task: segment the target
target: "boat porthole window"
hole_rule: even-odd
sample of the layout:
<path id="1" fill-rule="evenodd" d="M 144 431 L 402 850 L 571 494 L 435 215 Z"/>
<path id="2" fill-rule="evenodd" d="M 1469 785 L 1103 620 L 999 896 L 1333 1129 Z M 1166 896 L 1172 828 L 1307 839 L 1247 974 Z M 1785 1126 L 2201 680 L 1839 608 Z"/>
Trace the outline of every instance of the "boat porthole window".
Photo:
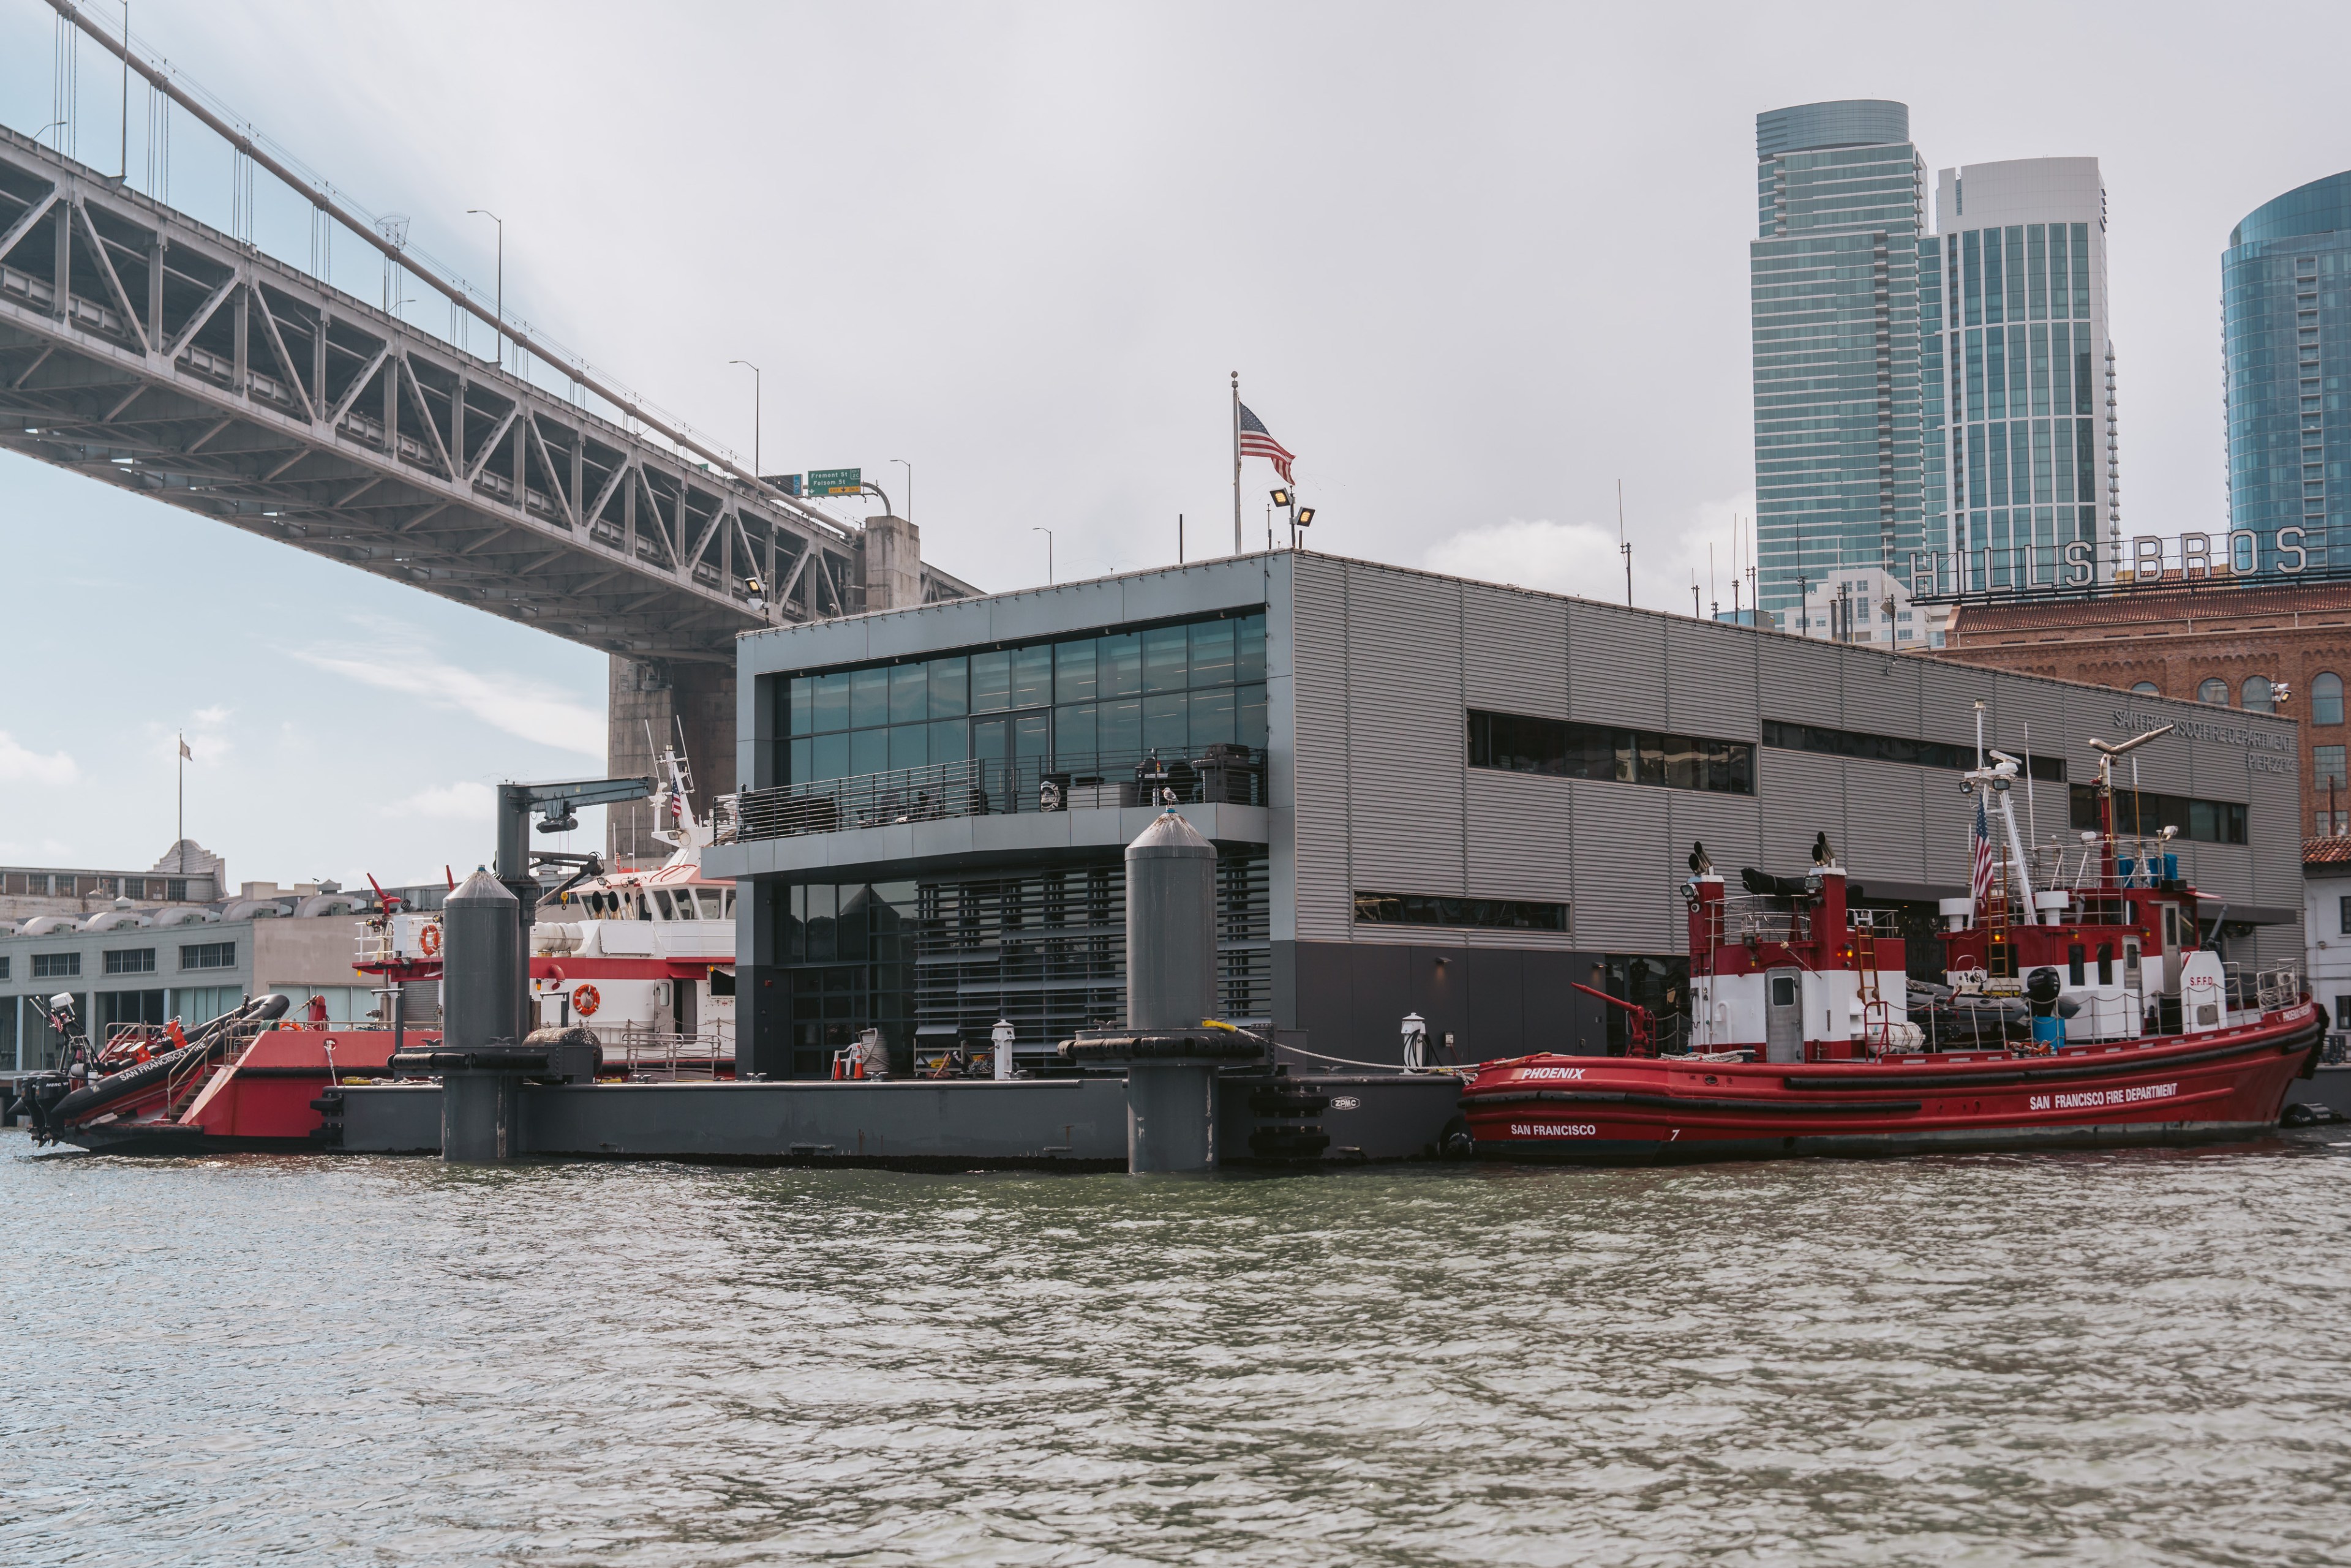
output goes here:
<path id="1" fill-rule="evenodd" d="M 1797 1005 L 1797 982 L 1792 977 L 1773 977 L 1772 983 L 1772 1005 L 1783 1007 Z"/>
<path id="2" fill-rule="evenodd" d="M 2140 955 L 2139 945 L 2135 940 L 2125 943 L 2125 974 L 2135 980 L 2140 971 Z"/>
<path id="3" fill-rule="evenodd" d="M 2219 677 L 2210 677 L 2200 683 L 2198 689 L 2198 701 L 2206 705 L 2226 706 L 2229 703 L 2229 694 L 2227 683 Z"/>

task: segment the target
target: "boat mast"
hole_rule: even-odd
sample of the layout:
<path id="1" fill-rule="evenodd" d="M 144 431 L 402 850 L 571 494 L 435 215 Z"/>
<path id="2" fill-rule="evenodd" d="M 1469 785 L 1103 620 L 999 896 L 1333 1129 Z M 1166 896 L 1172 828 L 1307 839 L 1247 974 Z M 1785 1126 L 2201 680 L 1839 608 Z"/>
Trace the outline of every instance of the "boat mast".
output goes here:
<path id="1" fill-rule="evenodd" d="M 2115 831 L 2112 798 L 2113 792 L 2112 767 L 2114 760 L 2160 737 L 2172 732 L 2178 726 L 2168 725 L 2145 732 L 2121 744 L 2110 744 L 2094 737 L 2088 743 L 2099 754 L 2098 795 L 2101 845 L 2101 872 L 2102 890 L 2110 891 L 2117 885 Z M 2142 825 L 2135 821 L 2135 830 Z"/>
<path id="2" fill-rule="evenodd" d="M 2002 894 L 2004 904 L 2012 903 L 2012 890 L 2020 884 L 2025 900 L 2024 924 L 2042 924 L 2041 912 L 2032 896 L 2034 890 L 2022 837 L 2013 811 L 2013 793 L 2011 782 L 2017 768 L 2016 760 L 1994 749 L 1991 754 L 1997 765 L 1991 771 L 1992 799 L 2005 830 L 2007 861 L 2014 866 L 2013 873 L 2002 873 Z M 2012 912 L 2008 915 L 2009 923 L 2015 923 Z"/>

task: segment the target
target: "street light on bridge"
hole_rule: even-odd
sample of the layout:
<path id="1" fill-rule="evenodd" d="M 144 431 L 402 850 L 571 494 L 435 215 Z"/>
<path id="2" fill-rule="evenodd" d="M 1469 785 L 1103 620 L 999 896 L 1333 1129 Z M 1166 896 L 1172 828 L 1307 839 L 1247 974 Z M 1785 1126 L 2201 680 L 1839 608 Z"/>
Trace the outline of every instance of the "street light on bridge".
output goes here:
<path id="1" fill-rule="evenodd" d="M 498 327 L 496 343 L 499 365 L 504 368 L 503 345 L 503 221 L 496 214 L 486 209 L 468 209 L 468 215 L 489 215 L 497 226 L 496 288 L 495 305 Z"/>
<path id="2" fill-rule="evenodd" d="M 737 365 L 751 369 L 754 372 L 755 383 L 754 455 L 753 472 L 764 484 L 765 476 L 761 470 L 760 458 L 762 375 L 760 368 L 747 360 L 735 359 L 728 361 L 729 365 Z"/>

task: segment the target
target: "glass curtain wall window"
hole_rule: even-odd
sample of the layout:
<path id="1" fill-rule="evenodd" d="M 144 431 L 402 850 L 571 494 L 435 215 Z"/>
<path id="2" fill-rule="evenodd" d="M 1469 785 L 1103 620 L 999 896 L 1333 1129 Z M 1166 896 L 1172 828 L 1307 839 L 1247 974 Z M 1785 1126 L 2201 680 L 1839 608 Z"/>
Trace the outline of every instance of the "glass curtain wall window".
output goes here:
<path id="1" fill-rule="evenodd" d="M 1211 744 L 1237 744 L 1261 750 L 1266 744 L 1264 612 L 1255 611 L 1198 621 L 909 661 L 893 665 L 791 677 L 782 692 L 783 783 L 803 783 L 974 759 L 997 764 L 1050 758 L 1062 766 L 1116 773 L 1155 753 L 1166 759 L 1200 756 Z"/>
<path id="2" fill-rule="evenodd" d="M 2248 214 L 2231 233 L 2221 260 L 2231 528 L 2254 536 L 2233 543 L 2231 564 L 2267 572 L 2291 561 L 2284 554 L 2299 539 L 2305 570 L 2341 564 L 2326 547 L 2351 513 L 2351 420 L 2346 420 L 2346 388 L 2351 388 L 2351 170 L 2287 191 Z"/>
<path id="3" fill-rule="evenodd" d="M 1801 616 L 1806 581 L 1817 582 L 1847 563 L 1903 559 L 1925 540 L 1927 406 L 1924 375 L 1942 372 L 1922 367 L 1922 295 L 1943 286 L 1922 239 L 1925 168 L 1909 139 L 1907 109 L 1888 100 L 1849 100 L 1768 110 L 1757 117 L 1758 231 L 1749 248 L 1758 595 L 1762 612 Z"/>
<path id="4" fill-rule="evenodd" d="M 1969 230 L 1950 237 L 1945 258 L 1958 274 L 1951 294 L 1959 302 L 1950 333 L 1954 392 L 1949 444 L 1951 538 L 1964 558 L 1961 582 L 1969 590 L 2052 582 L 2061 571 L 2066 544 L 2097 539 L 2096 344 L 2090 317 L 2089 224 L 2049 223 Z"/>

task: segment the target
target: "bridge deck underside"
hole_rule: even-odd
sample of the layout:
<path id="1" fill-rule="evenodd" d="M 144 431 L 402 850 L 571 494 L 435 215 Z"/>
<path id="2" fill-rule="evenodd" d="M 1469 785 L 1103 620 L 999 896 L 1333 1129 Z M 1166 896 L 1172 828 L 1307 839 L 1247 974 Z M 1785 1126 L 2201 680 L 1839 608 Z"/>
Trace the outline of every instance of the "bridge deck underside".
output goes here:
<path id="1" fill-rule="evenodd" d="M 0 445 L 298 548 L 625 656 L 729 662 L 737 632 L 860 611 L 858 535 L 703 466 L 11 133 L 0 133 Z M 926 570 L 925 598 L 959 598 L 968 587 Z"/>

